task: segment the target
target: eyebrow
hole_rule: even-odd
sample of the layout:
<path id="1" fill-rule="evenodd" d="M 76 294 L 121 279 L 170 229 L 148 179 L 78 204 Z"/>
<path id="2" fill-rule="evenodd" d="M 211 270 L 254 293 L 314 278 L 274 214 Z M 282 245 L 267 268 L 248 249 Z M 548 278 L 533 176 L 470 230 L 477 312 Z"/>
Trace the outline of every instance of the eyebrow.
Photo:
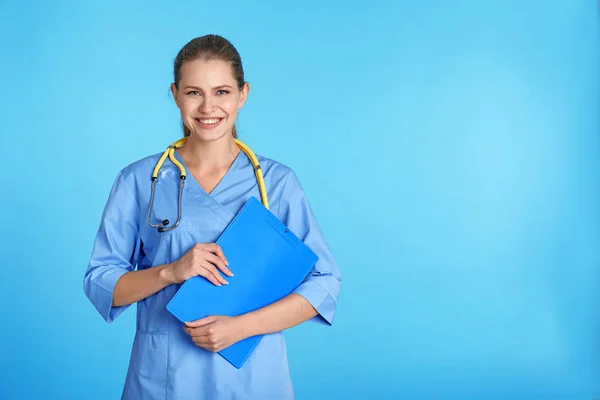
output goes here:
<path id="1" fill-rule="evenodd" d="M 219 85 L 221 86 L 214 87 L 213 90 L 224 88 L 228 88 L 231 89 L 233 88 L 229 85 Z M 189 85 L 184 88 L 185 89 L 195 89 L 202 90 L 201 88 L 196 86 L 190 85 Z"/>

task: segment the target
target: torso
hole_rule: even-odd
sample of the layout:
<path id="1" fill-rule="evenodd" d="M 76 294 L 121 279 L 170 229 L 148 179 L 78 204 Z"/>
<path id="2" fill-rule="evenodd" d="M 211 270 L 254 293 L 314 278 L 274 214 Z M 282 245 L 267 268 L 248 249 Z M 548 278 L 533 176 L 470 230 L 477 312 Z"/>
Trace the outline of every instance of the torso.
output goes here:
<path id="1" fill-rule="evenodd" d="M 210 194 L 218 184 L 224 177 L 228 170 L 227 168 L 222 168 L 215 171 L 211 171 L 205 172 L 198 169 L 188 169 L 198 183 L 206 192 L 206 193 Z"/>
<path id="2" fill-rule="evenodd" d="M 179 152 L 189 171 L 197 182 L 207 194 L 210 194 L 224 177 L 226 175 L 232 164 L 241 150 L 236 146 L 236 151 L 231 154 L 232 158 L 225 165 L 212 169 L 202 168 L 195 160 L 191 159 L 185 151 L 179 150 Z"/>
<path id="3" fill-rule="evenodd" d="M 137 303 L 136 332 L 122 398 L 127 400 L 176 398 L 219 399 L 264 399 L 293 400 L 294 392 L 288 366 L 286 347 L 282 331 L 265 335 L 254 350 L 242 368 L 235 368 L 219 354 L 206 351 L 194 344 L 182 328 L 182 323 L 166 309 L 181 285 L 170 285 Z M 144 269 L 176 261 L 198 242 L 209 243 L 215 242 L 251 196 L 260 197 L 252 164 L 243 154 L 231 165 L 207 171 L 190 164 L 195 159 L 185 160 L 179 153 L 174 156 L 186 163 L 188 176 L 179 208 L 179 168 L 167 160 L 159 173 L 150 220 L 155 222 L 167 219 L 174 223 L 179 209 L 182 214 L 180 225 L 174 230 L 161 233 L 147 224 L 151 193 L 151 186 L 148 178 L 161 154 L 157 154 L 129 167 L 124 174 L 128 182 L 132 182 L 132 191 L 138 194 L 136 200 L 139 204 L 140 247 L 138 269 Z M 261 158 L 261 164 L 265 172 L 265 183 L 273 209 L 280 203 L 285 183 L 290 172 L 289 168 L 273 161 Z"/>

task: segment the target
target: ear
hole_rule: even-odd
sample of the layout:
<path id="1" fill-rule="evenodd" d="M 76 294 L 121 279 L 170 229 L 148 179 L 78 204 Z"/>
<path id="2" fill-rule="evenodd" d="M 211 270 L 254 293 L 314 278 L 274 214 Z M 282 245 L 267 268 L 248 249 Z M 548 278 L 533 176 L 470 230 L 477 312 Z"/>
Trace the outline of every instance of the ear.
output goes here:
<path id="1" fill-rule="evenodd" d="M 171 83 L 170 87 L 173 97 L 178 108 L 180 107 L 178 95 L 177 89 L 174 83 Z"/>
<path id="2" fill-rule="evenodd" d="M 246 100 L 250 90 L 250 86 L 248 82 L 245 82 L 240 92 L 240 99 L 239 103 L 238 108 L 242 108 L 245 103 Z"/>

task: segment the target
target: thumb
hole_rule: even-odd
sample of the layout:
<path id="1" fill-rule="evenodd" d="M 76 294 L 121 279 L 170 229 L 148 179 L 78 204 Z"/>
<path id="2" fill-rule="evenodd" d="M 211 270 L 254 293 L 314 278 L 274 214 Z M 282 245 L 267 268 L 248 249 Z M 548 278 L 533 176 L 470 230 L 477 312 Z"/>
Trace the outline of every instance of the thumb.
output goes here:
<path id="1" fill-rule="evenodd" d="M 185 322 L 186 326 L 195 328 L 207 325 L 212 323 L 216 321 L 216 317 L 214 316 L 210 316 L 190 322 Z"/>

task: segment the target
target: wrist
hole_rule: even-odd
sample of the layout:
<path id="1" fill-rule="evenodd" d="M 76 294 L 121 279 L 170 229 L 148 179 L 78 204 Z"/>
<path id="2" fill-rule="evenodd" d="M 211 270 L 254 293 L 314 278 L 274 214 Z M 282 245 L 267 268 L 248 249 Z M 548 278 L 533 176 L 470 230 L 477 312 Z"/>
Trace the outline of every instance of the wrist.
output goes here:
<path id="1" fill-rule="evenodd" d="M 165 264 L 158 267 L 159 280 L 164 286 L 168 286 L 175 283 L 173 276 L 172 269 L 172 264 Z"/>
<path id="2" fill-rule="evenodd" d="M 236 317 L 239 329 L 241 335 L 244 339 L 250 337 L 255 336 L 260 334 L 260 330 L 254 313 L 250 312 Z"/>

